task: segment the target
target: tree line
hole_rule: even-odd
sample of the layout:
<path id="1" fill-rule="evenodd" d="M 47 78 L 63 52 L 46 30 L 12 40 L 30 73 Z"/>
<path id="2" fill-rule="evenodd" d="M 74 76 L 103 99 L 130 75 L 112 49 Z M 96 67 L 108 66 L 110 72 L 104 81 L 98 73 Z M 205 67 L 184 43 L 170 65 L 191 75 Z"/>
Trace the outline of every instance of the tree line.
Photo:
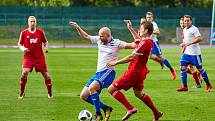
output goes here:
<path id="1" fill-rule="evenodd" d="M 0 2 L 0 6 L 62 6 L 66 7 L 79 6 L 98 7 L 155 7 L 170 8 L 174 7 L 179 8 L 189 7 L 190 8 L 211 8 L 212 6 L 213 0 L 1 0 Z"/>

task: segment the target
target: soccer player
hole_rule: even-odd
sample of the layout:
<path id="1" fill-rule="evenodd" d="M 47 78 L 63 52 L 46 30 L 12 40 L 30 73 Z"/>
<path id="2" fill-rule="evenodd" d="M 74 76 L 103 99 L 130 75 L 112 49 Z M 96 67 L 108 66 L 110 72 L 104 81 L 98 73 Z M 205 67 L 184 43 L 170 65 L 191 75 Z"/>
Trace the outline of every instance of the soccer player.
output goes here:
<path id="1" fill-rule="evenodd" d="M 178 91 L 188 91 L 187 82 L 187 67 L 190 63 L 191 64 L 197 68 L 204 80 L 206 84 L 206 88 L 205 92 L 210 92 L 212 88 L 212 86 L 205 70 L 202 66 L 201 52 L 199 44 L 203 39 L 198 29 L 198 28 L 193 25 L 192 24 L 192 17 L 189 15 L 184 15 L 184 23 L 185 27 L 183 30 L 184 37 L 183 42 L 181 45 L 182 47 L 186 48 L 184 52 L 181 57 L 180 62 L 180 66 L 182 83 L 182 87 L 175 89 Z"/>
<path id="2" fill-rule="evenodd" d="M 196 84 L 192 87 L 195 88 L 201 88 L 200 80 L 201 76 L 200 78 L 200 72 L 199 74 L 198 70 L 196 70 L 190 63 L 187 67 L 187 73 L 192 75 L 194 79 Z M 184 18 L 182 17 L 180 20 L 180 26 L 182 30 L 185 28 L 184 22 Z M 182 49 L 181 53 L 183 54 L 186 48 L 182 47 Z M 182 31 L 181 39 L 182 37 L 182 41 L 184 39 L 184 35 Z"/>
<path id="3" fill-rule="evenodd" d="M 146 76 L 149 71 L 147 67 L 146 66 L 151 50 L 153 46 L 153 41 L 150 37 L 153 32 L 153 26 L 151 22 L 146 22 L 144 25 L 144 32 L 142 32 L 142 33 L 144 37 L 140 37 L 133 29 L 130 22 L 127 22 L 127 26 L 131 33 L 135 39 L 135 43 L 133 43 L 135 47 L 134 51 L 129 55 L 119 60 L 109 62 L 106 66 L 109 67 L 115 66 L 119 64 L 122 64 L 130 62 L 128 69 L 121 77 L 114 81 L 108 89 L 109 93 L 117 100 L 126 107 L 127 111 L 126 115 L 122 118 L 123 121 L 128 119 L 129 117 L 137 112 L 137 109 L 128 102 L 124 95 L 120 90 L 122 89 L 127 90 L 131 88 L 133 88 L 133 89 L 135 96 L 145 103 L 152 111 L 154 115 L 154 120 L 158 120 L 163 114 L 163 113 L 158 111 L 156 107 L 154 105 L 150 97 L 142 91 L 144 87 L 144 85 L 143 81 L 145 80 Z"/>
<path id="4" fill-rule="evenodd" d="M 176 78 L 176 72 L 171 65 L 168 60 L 162 57 L 162 54 L 159 44 L 157 37 L 158 33 L 159 35 L 160 33 L 158 26 L 153 20 L 153 13 L 151 12 L 147 12 L 146 15 L 146 20 L 150 22 L 152 22 L 154 30 L 153 29 L 153 34 L 151 35 L 154 43 L 154 45 L 151 52 L 150 59 L 151 59 L 155 61 L 160 63 L 161 65 L 162 70 L 165 64 L 166 68 L 167 66 L 171 72 L 172 79 L 175 80 Z"/>
<path id="5" fill-rule="evenodd" d="M 80 98 L 89 103 L 93 105 L 94 105 L 96 111 L 95 120 L 97 121 L 101 121 L 103 118 L 101 113 L 100 108 L 104 110 L 105 116 L 105 121 L 109 121 L 111 110 L 112 112 L 112 107 L 106 105 L 100 101 L 99 95 L 104 87 L 105 88 L 106 88 L 110 86 L 113 81 L 115 77 L 115 74 L 114 67 L 106 67 L 106 63 L 110 62 L 111 61 L 117 60 L 120 49 L 127 49 L 134 48 L 133 44 L 124 42 L 118 39 L 113 39 L 112 35 L 111 34 L 111 30 L 107 27 L 103 27 L 99 30 L 98 34 L 100 35 L 96 36 L 92 36 L 87 33 L 75 22 L 70 22 L 70 25 L 76 28 L 82 38 L 98 45 L 98 53 L 97 70 L 96 74 L 90 79 L 82 90 L 80 96 Z"/>
<path id="6" fill-rule="evenodd" d="M 20 94 L 18 98 L 21 99 L 25 96 L 25 91 L 24 93 L 26 82 L 27 84 L 27 77 L 29 72 L 32 72 L 33 68 L 35 68 L 36 72 L 40 72 L 44 78 L 45 82 L 48 92 L 48 98 L 52 98 L 52 83 L 50 75 L 48 73 L 47 67 L 44 54 L 43 53 L 43 43 L 44 45 L 44 52 L 47 53 L 48 53 L 48 42 L 42 29 L 40 29 L 36 27 L 37 23 L 36 18 L 35 16 L 29 16 L 28 21 L 28 25 L 29 27 L 21 32 L 18 44 L 18 46 L 24 53 L 24 58 L 22 66 L 22 75 L 20 81 Z"/>

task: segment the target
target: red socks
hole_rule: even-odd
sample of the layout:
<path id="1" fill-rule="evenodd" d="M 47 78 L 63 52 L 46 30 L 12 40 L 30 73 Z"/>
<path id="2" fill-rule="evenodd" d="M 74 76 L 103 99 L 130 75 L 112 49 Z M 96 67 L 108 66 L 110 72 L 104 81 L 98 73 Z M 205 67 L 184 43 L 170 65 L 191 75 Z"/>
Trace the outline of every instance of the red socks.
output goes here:
<path id="1" fill-rule="evenodd" d="M 195 80 L 196 84 L 200 85 L 198 84 L 200 84 L 200 80 L 198 76 L 198 72 L 194 72 L 193 74 L 192 72 L 193 77 Z"/>
<path id="2" fill-rule="evenodd" d="M 27 77 L 22 76 L 20 80 L 20 89 L 21 93 L 24 93 L 25 87 L 27 81 Z"/>
<path id="3" fill-rule="evenodd" d="M 52 94 L 52 86 L 51 79 L 46 79 L 45 82 L 48 92 L 48 94 Z"/>
<path id="4" fill-rule="evenodd" d="M 141 98 L 142 101 L 152 110 L 155 115 L 156 113 L 157 115 L 158 111 L 154 105 L 151 99 L 148 95 L 143 95 Z"/>
<path id="5" fill-rule="evenodd" d="M 113 92 L 112 95 L 113 97 L 125 106 L 127 110 L 131 110 L 133 107 L 127 100 L 122 92 L 121 92 L 117 90 L 118 91 Z"/>

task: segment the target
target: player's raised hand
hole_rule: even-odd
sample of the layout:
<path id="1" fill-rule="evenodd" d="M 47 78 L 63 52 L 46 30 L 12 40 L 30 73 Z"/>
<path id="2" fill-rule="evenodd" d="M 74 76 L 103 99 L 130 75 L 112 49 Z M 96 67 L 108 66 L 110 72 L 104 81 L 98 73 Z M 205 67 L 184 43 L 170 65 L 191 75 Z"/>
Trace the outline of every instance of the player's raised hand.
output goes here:
<path id="1" fill-rule="evenodd" d="M 132 27 L 131 21 L 129 20 L 124 20 L 124 21 L 128 28 Z"/>
<path id="2" fill-rule="evenodd" d="M 71 22 L 70 20 L 69 25 L 76 27 L 75 28 L 79 27 L 77 23 L 72 21 Z"/>
<path id="3" fill-rule="evenodd" d="M 107 62 L 106 67 L 109 67 L 117 65 L 116 61 L 112 61 L 108 63 Z"/>

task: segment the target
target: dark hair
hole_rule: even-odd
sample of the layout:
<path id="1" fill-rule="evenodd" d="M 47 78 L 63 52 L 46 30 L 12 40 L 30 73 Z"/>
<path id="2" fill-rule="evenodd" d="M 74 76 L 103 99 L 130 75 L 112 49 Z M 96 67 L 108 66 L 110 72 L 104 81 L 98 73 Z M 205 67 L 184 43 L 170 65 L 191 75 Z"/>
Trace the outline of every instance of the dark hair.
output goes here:
<path id="1" fill-rule="evenodd" d="M 192 20 L 192 16 L 190 15 L 185 15 L 182 17 L 186 18 L 190 18 L 190 20 Z"/>
<path id="2" fill-rule="evenodd" d="M 145 14 L 148 15 L 152 15 L 153 17 L 153 13 L 149 11 Z"/>
<path id="3" fill-rule="evenodd" d="M 148 34 L 150 34 L 150 36 L 153 32 L 153 28 L 154 30 L 153 25 L 151 22 L 146 21 L 144 25 L 144 29 L 147 29 L 148 30 Z"/>

